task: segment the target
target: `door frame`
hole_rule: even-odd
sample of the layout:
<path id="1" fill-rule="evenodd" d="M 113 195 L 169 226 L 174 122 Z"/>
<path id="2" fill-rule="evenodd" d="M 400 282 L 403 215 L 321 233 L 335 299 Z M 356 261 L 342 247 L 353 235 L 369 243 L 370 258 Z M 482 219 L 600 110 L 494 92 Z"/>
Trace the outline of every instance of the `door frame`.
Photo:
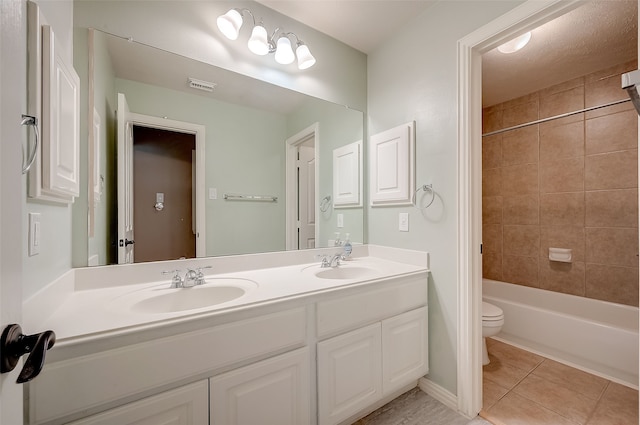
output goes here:
<path id="1" fill-rule="evenodd" d="M 482 408 L 482 259 L 480 251 L 482 238 L 482 94 L 481 55 L 511 39 L 554 19 L 584 4 L 576 0 L 529 0 L 461 39 L 457 42 L 458 66 L 458 216 L 457 273 L 458 277 L 457 320 L 458 324 L 457 347 L 457 409 L 467 417 L 475 417 Z"/>
<path id="2" fill-rule="evenodd" d="M 196 258 L 206 257 L 206 221 L 205 198 L 205 147 L 206 141 L 205 130 L 205 126 L 197 124 L 134 113 L 130 113 L 128 122 L 132 125 L 182 133 L 191 134 L 195 135 L 195 198 L 196 212 L 195 216 L 196 222 Z"/>
<path id="3" fill-rule="evenodd" d="M 297 243 L 297 207 L 298 199 L 296 186 L 297 182 L 295 170 L 297 165 L 297 147 L 313 136 L 314 140 L 315 170 L 315 192 L 317 197 L 319 193 L 319 172 L 320 168 L 319 147 L 319 123 L 317 122 L 285 140 L 285 168 L 286 166 L 285 185 L 286 202 L 285 209 L 285 218 L 286 222 L 285 229 L 285 250 L 292 250 L 296 249 Z M 316 221 L 315 232 L 316 248 L 319 240 L 319 204 L 316 198 L 315 207 L 315 213 Z"/>

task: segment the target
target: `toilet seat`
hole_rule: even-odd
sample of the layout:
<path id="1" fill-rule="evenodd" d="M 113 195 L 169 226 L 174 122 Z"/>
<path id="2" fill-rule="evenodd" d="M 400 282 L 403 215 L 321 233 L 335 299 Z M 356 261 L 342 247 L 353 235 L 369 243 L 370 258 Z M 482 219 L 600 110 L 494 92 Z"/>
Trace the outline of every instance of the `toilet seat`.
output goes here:
<path id="1" fill-rule="evenodd" d="M 482 319 L 483 323 L 488 323 L 491 327 L 491 322 L 504 322 L 504 314 L 502 310 L 498 307 L 492 304 L 483 301 L 482 312 Z"/>

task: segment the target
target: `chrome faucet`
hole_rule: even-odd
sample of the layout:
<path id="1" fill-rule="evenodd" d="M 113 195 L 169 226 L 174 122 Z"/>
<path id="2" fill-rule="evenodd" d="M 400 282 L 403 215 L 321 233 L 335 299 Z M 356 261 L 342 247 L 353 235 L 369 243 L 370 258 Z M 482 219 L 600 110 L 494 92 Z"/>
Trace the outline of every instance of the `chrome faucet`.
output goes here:
<path id="1" fill-rule="evenodd" d="M 328 255 L 319 255 L 315 258 L 319 258 L 321 259 L 321 263 L 320 267 L 323 268 L 327 268 L 329 267 L 334 268 L 340 265 L 341 260 L 344 260 L 345 258 L 343 253 L 337 253 L 332 256 Z"/>
<path id="2" fill-rule="evenodd" d="M 188 268 L 183 278 L 178 274 L 182 271 L 178 269 L 175 270 L 163 271 L 162 274 L 168 274 L 173 273 L 172 281 L 170 288 L 190 288 L 196 286 L 201 285 L 205 283 L 204 274 L 201 270 L 210 268 L 213 266 L 206 266 L 193 269 Z"/>

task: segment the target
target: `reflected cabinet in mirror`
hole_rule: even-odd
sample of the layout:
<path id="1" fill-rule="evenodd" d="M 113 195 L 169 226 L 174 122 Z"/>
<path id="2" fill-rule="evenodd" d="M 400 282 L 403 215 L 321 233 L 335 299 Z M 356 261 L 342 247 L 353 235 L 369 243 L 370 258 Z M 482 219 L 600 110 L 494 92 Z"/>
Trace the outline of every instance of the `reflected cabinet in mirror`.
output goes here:
<path id="1" fill-rule="evenodd" d="M 96 30 L 75 28 L 74 60 L 76 67 L 88 70 L 81 80 L 83 96 L 88 105 L 82 118 L 88 140 L 86 178 L 88 214 L 74 209 L 73 222 L 87 223 L 87 238 L 74 238 L 74 258 L 86 258 L 87 265 L 99 265 L 326 247 L 349 234 L 353 243 L 363 243 L 363 211 L 361 203 L 349 208 L 334 209 L 331 200 L 335 198 L 333 160 L 335 150 L 363 139 L 363 113 L 328 102 Z M 362 170 L 357 168 L 358 182 L 362 182 Z"/>

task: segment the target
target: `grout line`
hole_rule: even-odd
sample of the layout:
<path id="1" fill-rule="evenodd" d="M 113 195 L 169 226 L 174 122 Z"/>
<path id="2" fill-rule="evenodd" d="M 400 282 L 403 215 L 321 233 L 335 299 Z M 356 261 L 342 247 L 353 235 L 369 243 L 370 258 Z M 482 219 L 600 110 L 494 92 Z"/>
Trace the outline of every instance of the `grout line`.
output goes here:
<path id="1" fill-rule="evenodd" d="M 601 393 L 597 399 L 593 410 L 587 418 L 586 422 L 585 420 L 585 425 L 589 423 L 594 416 L 603 398 L 604 394 L 611 384 L 611 381 L 607 381 L 607 386 L 606 384 L 601 392 Z"/>

